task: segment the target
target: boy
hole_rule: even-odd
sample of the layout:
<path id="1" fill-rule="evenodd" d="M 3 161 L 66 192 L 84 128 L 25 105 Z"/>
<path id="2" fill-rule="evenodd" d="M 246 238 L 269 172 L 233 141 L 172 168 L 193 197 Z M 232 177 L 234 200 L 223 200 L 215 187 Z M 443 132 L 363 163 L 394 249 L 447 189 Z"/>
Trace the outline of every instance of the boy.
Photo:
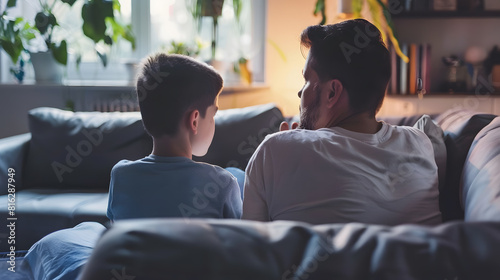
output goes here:
<path id="1" fill-rule="evenodd" d="M 192 161 L 192 155 L 199 156 L 205 155 L 212 141 L 215 130 L 214 116 L 217 111 L 218 96 L 222 89 L 223 83 L 221 76 L 212 68 L 186 56 L 159 53 L 148 58 L 144 61 L 137 80 L 137 91 L 143 123 L 146 131 L 153 139 L 153 149 L 151 155 L 136 161 L 122 160 L 112 167 L 107 214 L 111 221 L 134 218 L 165 217 L 224 218 L 240 218 L 242 210 L 242 202 L 237 181 L 229 172 L 217 166 Z"/>

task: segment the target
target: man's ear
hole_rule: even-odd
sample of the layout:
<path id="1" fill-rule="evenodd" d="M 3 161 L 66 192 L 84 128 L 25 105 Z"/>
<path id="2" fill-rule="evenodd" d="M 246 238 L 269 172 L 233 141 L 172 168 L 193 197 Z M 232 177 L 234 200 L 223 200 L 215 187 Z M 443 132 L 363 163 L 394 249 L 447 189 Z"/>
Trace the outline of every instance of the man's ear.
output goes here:
<path id="1" fill-rule="evenodd" d="M 188 127 L 191 132 L 196 135 L 197 133 L 199 122 L 200 116 L 200 112 L 196 109 L 188 113 Z"/>
<path id="2" fill-rule="evenodd" d="M 343 86 L 341 82 L 337 79 L 332 79 L 334 80 L 329 80 L 327 86 L 328 90 L 327 103 L 328 108 L 332 108 L 339 100 L 341 96 L 343 93 Z"/>

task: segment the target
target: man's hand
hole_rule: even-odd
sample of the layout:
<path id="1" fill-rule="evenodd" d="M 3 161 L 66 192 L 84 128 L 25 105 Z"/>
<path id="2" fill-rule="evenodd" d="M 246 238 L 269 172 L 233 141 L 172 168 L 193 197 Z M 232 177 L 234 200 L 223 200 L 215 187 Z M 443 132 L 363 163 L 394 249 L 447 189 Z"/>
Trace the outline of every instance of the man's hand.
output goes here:
<path id="1" fill-rule="evenodd" d="M 285 131 L 290 129 L 289 126 L 289 124 L 285 121 L 280 124 L 280 128 L 279 130 L 281 131 Z M 295 129 L 300 125 L 296 122 L 294 122 L 292 123 L 292 127 L 291 129 Z"/>

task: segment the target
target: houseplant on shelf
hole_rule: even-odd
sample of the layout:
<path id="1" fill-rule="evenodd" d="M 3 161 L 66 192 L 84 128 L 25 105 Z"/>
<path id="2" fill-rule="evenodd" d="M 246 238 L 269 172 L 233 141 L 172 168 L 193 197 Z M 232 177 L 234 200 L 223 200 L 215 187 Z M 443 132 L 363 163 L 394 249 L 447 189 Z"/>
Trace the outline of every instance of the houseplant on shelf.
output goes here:
<path id="1" fill-rule="evenodd" d="M 60 83 L 62 79 L 62 65 L 67 65 L 68 53 L 67 41 L 63 39 L 58 42 L 54 40 L 53 36 L 56 29 L 61 28 L 53 12 L 54 8 L 59 4 L 65 4 L 72 6 L 77 0 L 55 0 L 49 3 L 49 1 L 43 2 L 39 0 L 41 11 L 38 12 L 35 17 L 35 26 L 45 43 L 46 51 L 34 52 L 30 54 L 35 74 L 35 80 L 39 83 Z"/>
<path id="2" fill-rule="evenodd" d="M 0 10 L 0 46 L 9 56 L 14 64 L 16 64 L 22 52 L 26 50 L 25 46 L 29 43 L 29 41 L 35 38 L 33 26 L 22 17 L 13 18 L 8 16 L 8 9 L 14 7 L 16 4 L 16 0 L 9 0 L 3 10 Z"/>
<path id="3" fill-rule="evenodd" d="M 40 10 L 36 14 L 34 21 L 34 26 L 30 26 L 30 30 L 42 38 L 45 44 L 45 51 L 31 53 L 31 58 L 35 71 L 35 79 L 39 82 L 53 82 L 60 83 L 62 76 L 62 68 L 68 64 L 68 48 L 70 37 L 75 37 L 75 34 L 64 34 L 60 40 L 55 39 L 54 32 L 60 32 L 64 30 L 59 23 L 55 11 L 56 9 L 66 5 L 73 7 L 76 2 L 83 2 L 81 13 L 83 24 L 81 28 L 82 32 L 82 36 L 89 38 L 93 41 L 97 55 L 100 59 L 103 66 L 107 66 L 108 60 L 108 52 L 102 46 L 110 46 L 122 39 L 126 40 L 132 44 L 132 48 L 135 49 L 135 38 L 132 32 L 131 25 L 121 24 L 115 16 L 121 12 L 119 0 L 39 0 Z M 81 61 L 81 55 L 76 53 L 76 62 L 78 66 Z M 16 5 L 16 0 L 9 0 L 9 4 L 11 8 Z"/>
<path id="4" fill-rule="evenodd" d="M 8 55 L 14 65 L 20 64 L 19 69 L 11 69 L 11 71 L 19 82 L 21 82 L 24 76 L 24 72 L 23 68 L 24 64 L 24 60 L 20 59 L 23 52 L 26 52 L 26 46 L 28 45 L 29 41 L 35 38 L 34 29 L 32 25 L 21 17 L 13 18 L 8 16 L 8 9 L 14 7 L 16 4 L 16 0 L 9 0 L 6 4 L 4 8 L 0 7 L 0 46 Z"/>
<path id="5" fill-rule="evenodd" d="M 222 13 L 222 9 L 224 4 L 224 0 L 195 0 L 194 5 L 191 11 L 192 15 L 198 26 L 198 30 L 202 29 L 201 28 L 201 22 L 203 17 L 211 17 L 212 19 L 211 57 L 211 61 L 215 61 L 216 57 L 217 42 L 218 36 L 218 20 Z"/>
<path id="6" fill-rule="evenodd" d="M 338 6 L 349 10 L 347 11 L 342 11 L 344 16 L 343 18 L 349 17 L 349 15 L 353 18 L 362 18 L 362 12 L 365 2 L 367 2 L 373 23 L 381 32 L 383 41 L 387 44 L 389 39 L 394 47 L 396 52 L 407 64 L 409 61 L 408 57 L 402 53 L 396 34 L 390 11 L 387 5 L 387 0 L 338 0 Z M 320 23 L 321 25 L 325 24 L 327 19 L 326 14 L 326 0 L 317 0 L 315 6 L 314 15 L 321 14 L 322 19 Z"/>

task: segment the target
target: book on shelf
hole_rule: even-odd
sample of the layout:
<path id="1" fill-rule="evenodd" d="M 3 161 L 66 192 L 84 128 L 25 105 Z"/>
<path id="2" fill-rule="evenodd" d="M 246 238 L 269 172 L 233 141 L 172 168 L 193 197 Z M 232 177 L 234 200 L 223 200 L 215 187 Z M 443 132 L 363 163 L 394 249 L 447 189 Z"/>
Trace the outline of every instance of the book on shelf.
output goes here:
<path id="1" fill-rule="evenodd" d="M 393 45 L 389 46 L 389 49 L 391 61 L 391 76 L 388 87 L 388 94 L 399 95 L 414 94 L 418 93 L 417 84 L 417 79 L 422 79 L 423 87 L 427 93 L 430 92 L 431 74 L 430 64 L 431 50 L 431 46 L 428 44 L 401 43 L 401 52 L 409 57 L 409 63 L 404 62 L 396 53 Z"/>

